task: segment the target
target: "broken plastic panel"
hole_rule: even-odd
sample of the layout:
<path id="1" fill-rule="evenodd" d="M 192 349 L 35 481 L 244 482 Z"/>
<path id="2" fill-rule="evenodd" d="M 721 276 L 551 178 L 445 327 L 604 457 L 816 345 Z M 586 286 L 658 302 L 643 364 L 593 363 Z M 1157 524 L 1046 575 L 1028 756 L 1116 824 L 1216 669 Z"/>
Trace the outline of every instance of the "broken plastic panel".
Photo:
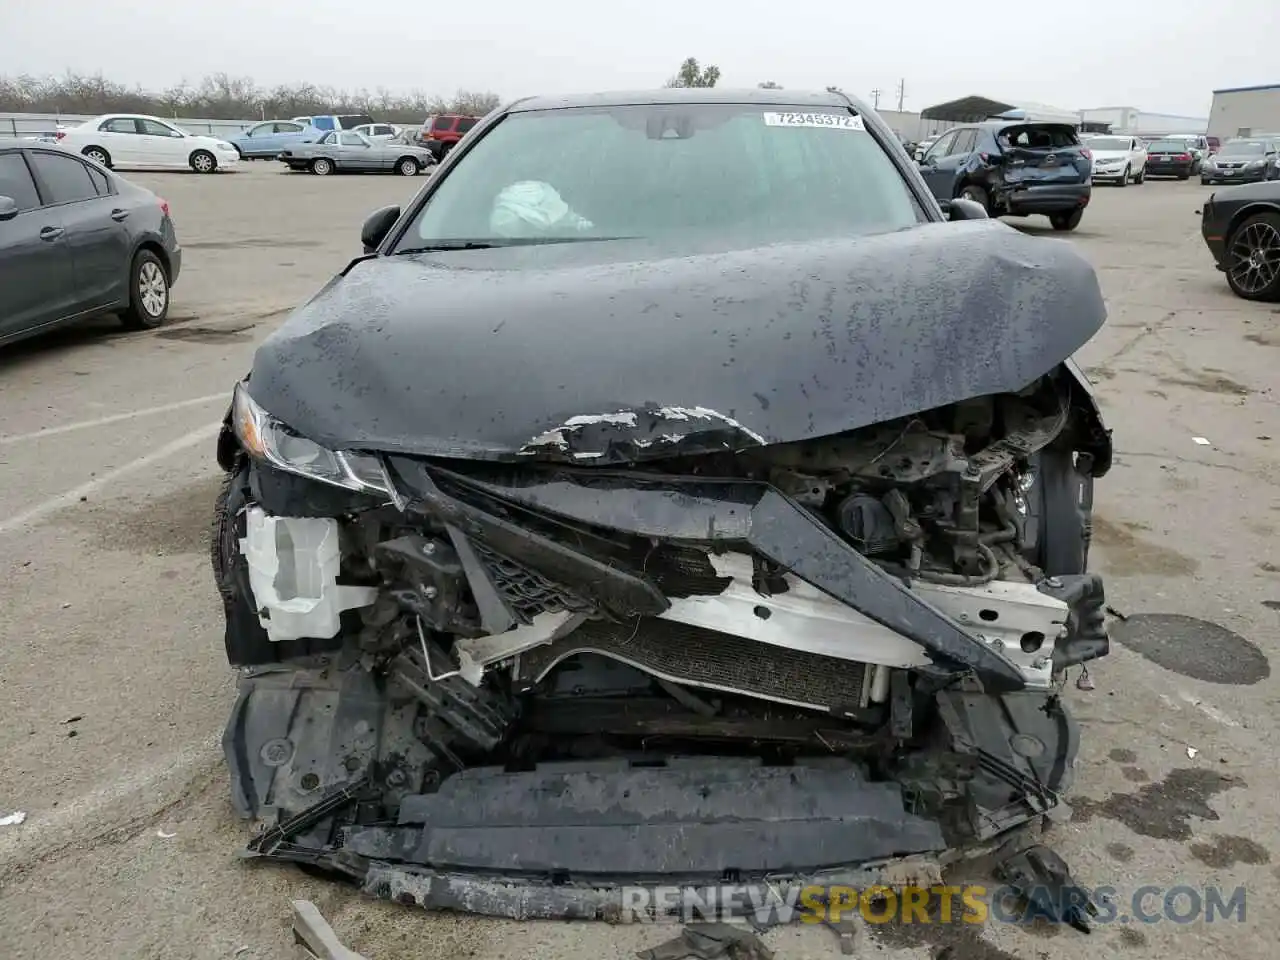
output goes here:
<path id="1" fill-rule="evenodd" d="M 246 536 L 239 541 L 239 547 L 248 564 L 250 584 L 260 622 L 272 642 L 303 638 L 328 639 L 336 636 L 340 628 L 340 615 L 343 611 L 372 604 L 377 595 L 377 588 L 339 585 L 337 579 L 340 567 L 339 527 L 334 518 L 298 518 L 270 516 L 257 506 L 246 511 Z"/>

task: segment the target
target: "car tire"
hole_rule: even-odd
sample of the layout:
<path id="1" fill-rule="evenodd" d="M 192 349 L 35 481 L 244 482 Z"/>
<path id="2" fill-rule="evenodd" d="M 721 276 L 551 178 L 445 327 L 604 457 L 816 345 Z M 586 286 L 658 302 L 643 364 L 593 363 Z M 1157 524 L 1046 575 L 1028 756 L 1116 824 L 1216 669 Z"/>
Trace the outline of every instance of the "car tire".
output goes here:
<path id="1" fill-rule="evenodd" d="M 169 275 L 162 261 L 154 252 L 144 249 L 136 253 L 131 267 L 129 279 L 130 304 L 120 316 L 125 328 L 136 330 L 153 329 L 162 325 L 167 317 L 170 301 Z"/>
<path id="2" fill-rule="evenodd" d="M 1189 179 L 1191 175 L 1190 173 L 1182 173 L 1177 175 L 1177 179 L 1181 181 L 1185 181 Z"/>
<path id="3" fill-rule="evenodd" d="M 1136 185 L 1142 185 L 1145 181 L 1145 168 L 1143 168 L 1137 174 L 1134 181 Z"/>
<path id="4" fill-rule="evenodd" d="M 1074 230 L 1081 221 L 1084 211 L 1084 207 L 1078 207 L 1070 211 L 1055 213 L 1049 216 L 1052 227 L 1055 231 L 1065 232 Z"/>
<path id="5" fill-rule="evenodd" d="M 958 192 L 958 198 L 970 200 L 979 204 L 990 214 L 991 209 L 989 195 L 986 189 L 976 184 L 967 184 Z"/>
<path id="6" fill-rule="evenodd" d="M 1131 168 L 1127 165 L 1117 183 L 1117 187 L 1127 187 L 1129 181 L 1131 176 Z"/>
<path id="7" fill-rule="evenodd" d="M 1268 302 L 1280 301 L 1280 214 L 1272 212 L 1261 212 L 1246 218 L 1229 232 L 1225 242 L 1226 260 L 1224 272 L 1232 292 L 1243 299 Z"/>
<path id="8" fill-rule="evenodd" d="M 403 176 L 415 176 L 419 173 L 421 168 L 419 163 L 414 157 L 405 156 L 397 160 L 396 165 L 396 171 Z"/>
<path id="9" fill-rule="evenodd" d="M 216 172 L 217 168 L 217 161 L 213 154 L 205 150 L 196 150 L 189 156 L 189 164 L 193 171 L 200 174 L 212 174 Z"/>
<path id="10" fill-rule="evenodd" d="M 313 160 L 310 165 L 310 169 L 313 174 L 319 176 L 326 176 L 332 173 L 334 169 L 334 165 L 332 161 L 327 158 L 321 157 Z"/>
<path id="11" fill-rule="evenodd" d="M 103 148 L 95 146 L 88 146 L 82 151 L 82 155 L 104 167 L 110 169 L 111 167 L 111 159 L 109 153 Z"/>

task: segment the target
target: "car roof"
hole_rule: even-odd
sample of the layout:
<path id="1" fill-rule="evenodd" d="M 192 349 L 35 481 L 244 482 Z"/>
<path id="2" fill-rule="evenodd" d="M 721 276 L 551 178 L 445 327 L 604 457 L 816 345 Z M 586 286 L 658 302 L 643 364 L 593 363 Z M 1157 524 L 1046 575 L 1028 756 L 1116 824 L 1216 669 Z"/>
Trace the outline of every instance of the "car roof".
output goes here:
<path id="1" fill-rule="evenodd" d="M 852 104 L 859 113 L 871 112 L 859 99 L 841 93 L 796 91 L 781 89 L 664 88 L 655 90 L 608 92 L 572 95 L 531 97 L 511 104 L 506 112 L 528 112 L 583 107 L 611 107 L 641 105 L 716 104 L 757 104 L 765 106 L 847 107 Z"/>
<path id="2" fill-rule="evenodd" d="M 157 121 L 172 126 L 175 121 L 151 115 L 132 113 L 108 113 L 93 118 L 85 122 L 101 121 L 112 119 L 143 119 Z"/>
<path id="3" fill-rule="evenodd" d="M 1047 121 L 1007 118 L 1003 119 L 991 119 L 979 122 L 971 125 L 982 129 L 995 130 L 1016 126 L 1063 126 L 1075 129 L 1074 125 L 1066 121 Z"/>

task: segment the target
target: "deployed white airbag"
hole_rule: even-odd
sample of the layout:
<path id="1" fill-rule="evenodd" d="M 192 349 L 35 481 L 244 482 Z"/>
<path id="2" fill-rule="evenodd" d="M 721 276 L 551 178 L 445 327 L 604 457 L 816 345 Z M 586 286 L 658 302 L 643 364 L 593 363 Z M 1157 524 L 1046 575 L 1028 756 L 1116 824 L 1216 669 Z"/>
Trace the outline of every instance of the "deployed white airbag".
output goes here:
<path id="1" fill-rule="evenodd" d="M 334 518 L 298 518 L 269 516 L 259 507 L 250 507 L 246 512 L 246 536 L 239 541 L 239 550 L 248 563 L 249 579 L 260 621 L 272 642 L 301 638 L 330 639 L 340 631 L 340 612 L 371 604 L 377 596 L 377 588 L 339 585 L 337 581 L 340 566 L 339 527 Z"/>
<path id="2" fill-rule="evenodd" d="M 491 229 L 500 236 L 512 238 L 538 237 L 591 230 L 593 224 L 572 210 L 553 186 L 541 181 L 519 181 L 504 188 L 496 197 L 491 216 Z"/>

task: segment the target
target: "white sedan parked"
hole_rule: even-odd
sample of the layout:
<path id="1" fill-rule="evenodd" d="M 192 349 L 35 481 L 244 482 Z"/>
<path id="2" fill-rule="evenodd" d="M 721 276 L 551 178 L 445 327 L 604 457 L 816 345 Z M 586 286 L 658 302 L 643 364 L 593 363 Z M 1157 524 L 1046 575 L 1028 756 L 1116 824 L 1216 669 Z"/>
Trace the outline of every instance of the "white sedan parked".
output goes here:
<path id="1" fill-rule="evenodd" d="M 400 127 L 384 123 L 371 123 L 353 127 L 355 132 L 361 134 L 367 139 L 375 143 L 388 142 L 396 138 L 402 132 Z"/>
<path id="2" fill-rule="evenodd" d="M 192 135 L 162 119 L 148 116 L 115 114 L 100 116 L 58 132 L 58 146 L 83 155 L 108 168 L 123 169 L 191 169 L 199 173 L 212 173 L 238 166 L 239 156 L 233 145 L 216 137 Z"/>
<path id="3" fill-rule="evenodd" d="M 1092 180 L 1097 181 L 1113 181 L 1119 186 L 1127 186 L 1130 181 L 1141 185 L 1145 179 L 1145 166 L 1147 159 L 1147 147 L 1145 142 L 1137 137 L 1121 135 L 1099 135 L 1087 139 L 1084 144 L 1092 154 Z"/>

